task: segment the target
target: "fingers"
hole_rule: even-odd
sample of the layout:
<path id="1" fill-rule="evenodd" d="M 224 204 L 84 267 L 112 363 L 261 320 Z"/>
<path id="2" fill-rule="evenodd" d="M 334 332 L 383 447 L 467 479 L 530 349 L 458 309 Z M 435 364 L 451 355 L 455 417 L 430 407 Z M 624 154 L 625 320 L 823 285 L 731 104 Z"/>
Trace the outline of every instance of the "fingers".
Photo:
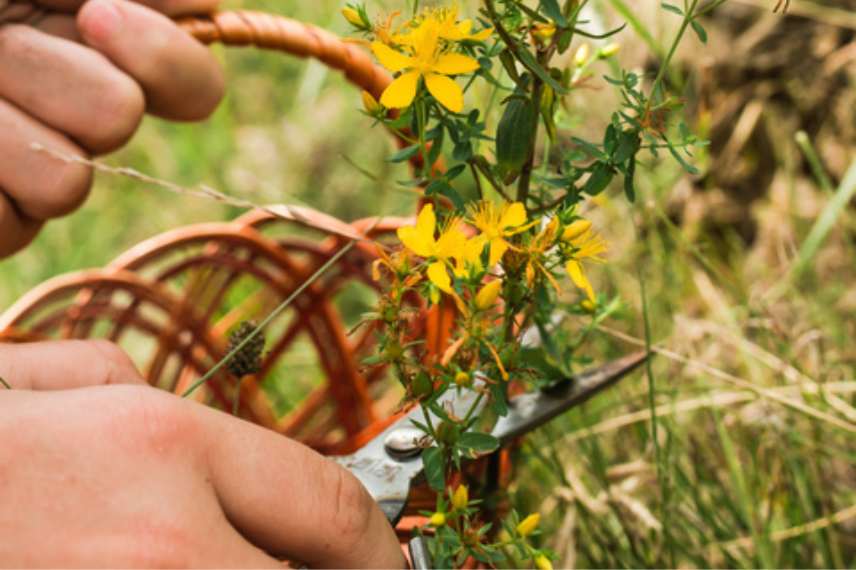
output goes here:
<path id="1" fill-rule="evenodd" d="M 82 341 L 70 340 L 20 344 L 0 344 L 0 376 L 15 389 L 32 390 L 61 390 L 108 384 L 146 384 L 129 358 L 116 344 L 101 340 Z"/>
<path id="2" fill-rule="evenodd" d="M 159 12 L 172 17 L 191 15 L 208 14 L 215 10 L 220 0 L 135 0 L 139 3 Z M 85 0 L 37 0 L 37 3 L 47 8 L 72 13 L 77 11 L 85 2 Z"/>
<path id="3" fill-rule="evenodd" d="M 111 61 L 139 83 L 145 92 L 149 111 L 165 118 L 176 120 L 197 120 L 207 117 L 216 107 L 223 95 L 223 78 L 216 61 L 209 50 L 175 25 L 169 18 L 144 6 L 119 0 L 89 0 L 81 9 L 77 17 L 79 32 L 86 43 L 107 56 Z"/>
<path id="4" fill-rule="evenodd" d="M 41 221 L 68 213 L 78 206 L 86 198 L 92 179 L 91 169 L 81 165 L 64 163 L 44 153 L 35 152 L 31 145 L 36 143 L 63 153 L 78 156 L 86 153 L 64 136 L 42 124 L 0 98 L 0 188 L 14 204 L 17 212 L 25 218 Z M 4 225 L 0 234 L 0 243 L 7 249 L 10 242 L 27 238 L 12 235 L 11 229 Z M 0 67 L 3 59 L 0 55 Z"/>
<path id="5" fill-rule="evenodd" d="M 305 562 L 311 567 L 355 568 L 360 567 L 403 568 L 404 560 L 396 536 L 378 506 L 354 477 L 344 469 L 307 448 L 280 435 L 212 410 L 200 408 L 207 429 L 208 461 L 213 485 L 226 515 L 235 527 L 252 542 L 272 553 Z"/>
<path id="6" fill-rule="evenodd" d="M 21 215 L 12 203 L 4 194 L 0 191 L 0 228 L 4 228 L 0 237 L 0 259 L 9 255 L 29 244 L 38 232 L 41 225 Z"/>
<path id="7" fill-rule="evenodd" d="M 123 145 L 136 129 L 144 113 L 145 99 L 138 85 L 129 77 L 117 69 L 103 56 L 95 51 L 40 31 L 28 26 L 19 25 L 0 27 L 0 96 L 35 118 L 73 138 L 93 153 L 106 153 Z"/>

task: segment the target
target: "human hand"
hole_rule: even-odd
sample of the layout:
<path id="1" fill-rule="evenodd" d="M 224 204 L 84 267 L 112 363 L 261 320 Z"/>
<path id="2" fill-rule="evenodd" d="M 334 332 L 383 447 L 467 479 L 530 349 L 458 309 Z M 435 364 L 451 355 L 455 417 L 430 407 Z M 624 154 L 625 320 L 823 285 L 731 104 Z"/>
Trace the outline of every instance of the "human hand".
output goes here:
<path id="1" fill-rule="evenodd" d="M 211 52 L 180 29 L 167 16 L 211 12 L 219 0 L 17 0 L 0 0 L 0 229 L 0 258 L 19 250 L 32 240 L 46 220 L 67 214 L 81 204 L 90 189 L 92 170 L 81 164 L 71 164 L 32 150 L 33 142 L 67 155 L 86 156 L 108 153 L 122 146 L 135 132 L 145 111 L 172 120 L 199 120 L 211 113 L 223 95 L 223 78 Z"/>
<path id="2" fill-rule="evenodd" d="M 0 374 L 14 389 L 0 389 L 0 469 L 0 567 L 283 567 L 278 558 L 297 560 L 314 567 L 403 567 L 405 562 L 395 535 L 376 503 L 350 473 L 306 447 L 260 427 L 147 386 L 122 351 L 103 341 L 65 341 L 24 345 L 0 344 Z"/>

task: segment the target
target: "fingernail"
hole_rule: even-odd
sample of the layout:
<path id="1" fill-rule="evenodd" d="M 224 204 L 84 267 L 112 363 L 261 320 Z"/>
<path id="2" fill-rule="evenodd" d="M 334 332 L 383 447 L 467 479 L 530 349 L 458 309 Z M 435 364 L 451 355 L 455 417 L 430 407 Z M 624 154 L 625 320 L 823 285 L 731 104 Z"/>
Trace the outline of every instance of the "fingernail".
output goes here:
<path id="1" fill-rule="evenodd" d="M 83 7 L 79 13 L 78 22 L 81 32 L 87 43 L 96 48 L 105 47 L 113 36 L 119 31 L 122 21 L 122 15 L 114 0 L 89 0 Z"/>

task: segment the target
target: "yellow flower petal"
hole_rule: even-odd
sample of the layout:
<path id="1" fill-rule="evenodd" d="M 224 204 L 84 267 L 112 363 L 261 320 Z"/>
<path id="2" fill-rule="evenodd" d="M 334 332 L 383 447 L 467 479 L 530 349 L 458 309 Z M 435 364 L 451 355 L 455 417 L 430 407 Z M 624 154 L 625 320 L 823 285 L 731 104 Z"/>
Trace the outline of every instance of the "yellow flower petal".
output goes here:
<path id="1" fill-rule="evenodd" d="M 436 226 L 436 217 L 433 204 L 428 203 L 419 212 L 416 223 L 416 229 L 421 233 L 429 234 L 432 239 Z"/>
<path id="2" fill-rule="evenodd" d="M 444 262 L 438 261 L 429 265 L 427 272 L 428 279 L 441 290 L 446 293 L 452 294 L 451 279 L 448 273 Z"/>
<path id="3" fill-rule="evenodd" d="M 492 267 L 496 265 L 502 258 L 505 252 L 508 250 L 509 246 L 507 242 L 500 238 L 496 238 L 490 241 L 490 251 L 489 266 Z"/>
<path id="4" fill-rule="evenodd" d="M 499 223 L 501 229 L 511 228 L 522 225 L 526 222 L 527 217 L 525 208 L 523 204 L 518 201 L 504 207 Z"/>
<path id="5" fill-rule="evenodd" d="M 480 67 L 478 61 L 471 57 L 462 54 L 452 53 L 448 53 L 439 56 L 435 64 L 431 66 L 432 71 L 445 75 L 453 75 L 469 73 L 478 70 Z"/>
<path id="6" fill-rule="evenodd" d="M 432 244 L 424 239 L 413 226 L 409 227 L 402 227 L 397 230 L 397 236 L 404 246 L 416 254 L 422 257 L 430 257 L 433 251 Z"/>
<path id="7" fill-rule="evenodd" d="M 444 230 L 437 241 L 436 254 L 438 257 L 446 259 L 456 257 L 466 248 L 467 237 L 461 230 L 458 220 L 453 220 L 450 224 L 448 228 Z"/>
<path id="8" fill-rule="evenodd" d="M 380 63 L 391 72 L 397 72 L 407 68 L 412 67 L 414 62 L 412 58 L 398 52 L 381 42 L 376 41 L 371 44 L 372 51 Z"/>
<path id="9" fill-rule="evenodd" d="M 491 36 L 493 32 L 493 28 L 486 28 L 474 34 L 469 36 L 467 39 L 474 41 L 485 41 Z"/>
<path id="10" fill-rule="evenodd" d="M 535 564 L 538 570 L 553 570 L 553 565 L 549 558 L 543 555 L 538 555 L 535 560 Z"/>
<path id="11" fill-rule="evenodd" d="M 583 271 L 581 263 L 575 260 L 571 260 L 566 263 L 566 268 L 572 280 L 577 287 L 584 290 L 590 300 L 594 302 L 595 298 L 592 286 Z"/>
<path id="12" fill-rule="evenodd" d="M 562 241 L 571 241 L 578 238 L 590 230 L 593 224 L 589 220 L 579 219 L 573 222 L 563 230 Z"/>
<path id="13" fill-rule="evenodd" d="M 464 103 L 463 96 L 463 92 L 460 86 L 451 79 L 443 75 L 433 73 L 426 76 L 426 85 L 429 91 L 441 104 L 454 113 L 462 112 Z M 381 101 L 385 106 L 390 107 L 382 99 Z M 414 97 L 415 95 L 415 86 L 414 88 Z"/>
<path id="14" fill-rule="evenodd" d="M 398 238 L 406 247 L 416 254 L 422 257 L 429 257 L 433 256 L 435 252 L 434 233 L 436 225 L 436 217 L 433 210 L 433 205 L 427 204 L 420 212 L 415 226 L 400 227 L 397 231 Z"/>
<path id="15" fill-rule="evenodd" d="M 397 78 L 389 85 L 381 96 L 380 103 L 387 108 L 404 108 L 409 106 L 413 101 L 416 95 L 418 83 L 420 75 L 418 71 L 408 71 Z"/>

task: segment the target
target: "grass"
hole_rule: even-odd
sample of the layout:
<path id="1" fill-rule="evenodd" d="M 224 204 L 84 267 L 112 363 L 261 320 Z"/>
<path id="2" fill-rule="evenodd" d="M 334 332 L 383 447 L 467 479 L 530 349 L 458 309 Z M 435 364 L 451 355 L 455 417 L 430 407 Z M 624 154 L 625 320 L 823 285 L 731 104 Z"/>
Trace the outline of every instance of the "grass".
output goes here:
<path id="1" fill-rule="evenodd" d="M 671 162 L 649 161 L 640 167 L 637 207 L 630 207 L 615 187 L 591 214 L 611 244 L 610 263 L 595 270 L 601 290 L 622 298 L 624 308 L 592 336 L 587 355 L 601 360 L 647 345 L 657 354 L 648 369 L 533 435 L 519 450 L 518 475 L 511 489 L 515 504 L 524 511 L 539 510 L 544 514 L 542 541 L 558 551 L 557 567 L 856 567 L 856 354 L 854 213 L 852 208 L 853 176 L 829 183 L 831 190 L 803 185 L 798 201 L 788 191 L 804 173 L 780 159 L 777 184 L 754 208 L 759 234 L 750 246 L 727 228 L 722 236 L 714 236 L 698 223 L 676 224 L 668 209 L 684 176 Z M 228 99 L 209 122 L 198 125 L 172 125 L 148 119 L 132 145 L 107 161 L 188 186 L 201 182 L 256 202 L 303 202 L 346 219 L 412 211 L 413 196 L 395 186 L 402 171 L 384 160 L 392 145 L 358 112 L 359 98 L 341 79 L 317 65 L 263 53 L 217 50 L 231 78 Z M 90 201 L 73 216 L 51 223 L 28 250 L 0 264 L 0 309 L 37 284 L 59 273 L 103 265 L 138 241 L 183 224 L 235 218 L 238 209 L 185 196 L 175 196 L 121 177 L 100 176 Z M 337 2 L 269 1 L 239 3 L 298 17 L 342 32 Z M 606 117 L 584 112 L 590 93 L 574 94 L 568 123 L 597 132 Z M 632 24 L 645 32 L 639 45 L 663 50 L 668 37 L 654 31 L 643 17 Z M 604 13 L 631 3 L 602 1 Z M 276 379 L 288 382 L 288 370 L 276 369 Z M 823 215 L 806 215 L 806 202 Z M 794 154 L 807 144 L 792 142 Z M 633 43 L 628 29 L 621 40 Z"/>

